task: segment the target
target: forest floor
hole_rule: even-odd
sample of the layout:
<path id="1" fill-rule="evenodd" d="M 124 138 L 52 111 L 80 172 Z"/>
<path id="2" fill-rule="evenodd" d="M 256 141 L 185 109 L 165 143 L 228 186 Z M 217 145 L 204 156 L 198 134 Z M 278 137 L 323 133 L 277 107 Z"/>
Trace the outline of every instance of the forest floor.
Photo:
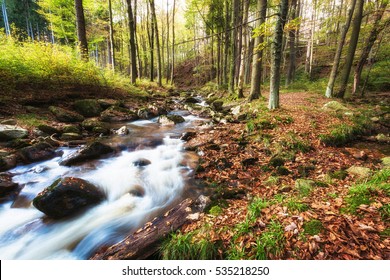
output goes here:
<path id="1" fill-rule="evenodd" d="M 251 105 L 242 103 L 240 108 L 246 115 L 246 119 L 238 123 L 218 124 L 189 141 L 188 146 L 197 150 L 201 155 L 201 161 L 195 177 L 205 182 L 212 199 L 208 212 L 201 215 L 201 219 L 184 226 L 180 232 L 172 237 L 172 241 L 187 240 L 196 252 L 202 254 L 202 247 L 208 247 L 209 255 L 202 255 L 206 258 L 237 259 L 390 259 L 389 213 L 390 193 L 390 169 L 380 159 L 390 155 L 388 138 L 381 143 L 372 138 L 361 135 L 382 132 L 388 135 L 389 105 L 389 94 L 385 93 L 372 98 L 350 101 L 343 109 L 324 110 L 323 105 L 330 101 L 318 95 L 304 92 L 282 93 L 280 101 L 282 108 L 272 112 L 265 110 L 266 99 Z M 169 258 L 174 250 L 186 250 L 167 242 L 163 247 L 163 257 Z M 355 167 L 365 167 L 367 172 L 357 172 Z"/>
<path id="2" fill-rule="evenodd" d="M 250 103 L 225 100 L 224 110 L 239 106 L 240 113 L 227 122 L 224 115 L 209 128 L 197 130 L 196 136 L 187 143 L 186 147 L 197 152 L 201 157 L 195 176 L 204 186 L 203 192 L 211 198 L 211 204 L 205 213 L 200 214 L 200 219 L 187 224 L 165 241 L 161 251 L 161 258 L 228 259 L 390 259 L 390 167 L 380 159 L 390 156 L 389 141 L 389 93 L 382 93 L 362 99 L 342 103 L 343 107 L 324 110 L 323 106 L 330 101 L 317 94 L 303 92 L 281 93 L 281 109 L 270 112 L 266 109 L 266 98 Z M 148 97 L 135 98 L 118 89 L 70 87 L 62 90 L 39 90 L 33 89 L 19 90 L 13 94 L 0 94 L 0 115 L 3 119 L 16 117 L 20 125 L 24 115 L 30 116 L 31 105 L 46 110 L 34 110 L 34 118 L 51 123 L 53 119 L 46 107 L 53 104 L 70 109 L 74 100 L 88 98 L 108 98 L 130 102 L 131 106 L 139 108 L 153 102 L 164 105 L 166 92 Z M 180 239 L 188 242 L 187 249 L 180 247 Z M 380 133 L 381 137 L 369 137 Z"/>

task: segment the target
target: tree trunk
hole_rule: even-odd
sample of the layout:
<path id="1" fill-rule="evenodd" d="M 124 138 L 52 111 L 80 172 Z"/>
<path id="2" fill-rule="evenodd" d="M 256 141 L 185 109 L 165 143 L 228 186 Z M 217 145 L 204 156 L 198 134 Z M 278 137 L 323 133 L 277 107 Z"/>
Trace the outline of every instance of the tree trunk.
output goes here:
<path id="1" fill-rule="evenodd" d="M 261 87 L 262 65 L 263 47 L 262 45 L 264 41 L 264 35 L 260 35 L 255 38 L 255 43 L 253 59 L 252 64 L 252 71 L 251 86 L 249 98 L 249 101 L 260 98 L 261 92 Z M 258 0 L 257 5 L 257 9 L 259 12 L 259 19 L 257 23 L 257 27 L 258 27 L 264 24 L 266 19 L 267 4 L 267 0 Z"/>
<path id="2" fill-rule="evenodd" d="M 161 86 L 162 86 L 162 72 L 161 53 L 160 44 L 158 28 L 157 23 L 157 19 L 156 15 L 155 8 L 154 0 L 149 0 L 150 5 L 151 9 L 152 19 L 152 29 L 154 30 L 155 36 L 156 47 L 157 55 L 157 77 L 158 85 Z"/>
<path id="3" fill-rule="evenodd" d="M 360 85 L 361 76 L 363 68 L 365 64 L 373 46 L 378 36 L 390 21 L 390 17 L 382 24 L 380 24 L 383 15 L 387 5 L 388 5 L 388 0 L 384 0 L 381 4 L 379 8 L 376 12 L 374 16 L 374 21 L 373 26 L 367 39 L 361 55 L 357 65 L 354 72 L 354 80 L 353 85 L 352 94 L 356 94 Z"/>
<path id="4" fill-rule="evenodd" d="M 127 0 L 127 8 L 129 23 L 130 50 L 131 62 L 131 83 L 134 84 L 136 83 L 137 73 L 136 53 L 135 34 L 135 27 L 134 16 L 131 3 L 131 0 Z"/>
<path id="5" fill-rule="evenodd" d="M 286 86 L 290 85 L 292 82 L 294 78 L 296 63 L 296 46 L 295 42 L 296 34 L 296 29 L 292 29 L 290 30 L 289 31 L 289 42 L 288 40 L 289 46 L 289 57 L 287 74 L 286 79 Z M 292 0 L 291 3 L 291 20 L 294 20 L 297 16 L 297 0 Z"/>
<path id="6" fill-rule="evenodd" d="M 150 59 L 150 81 L 154 82 L 154 32 L 153 21 L 151 13 L 149 11 L 149 5 L 147 5 L 147 12 L 148 16 L 147 25 L 147 30 L 149 43 Z M 148 20 L 151 19 L 151 21 Z"/>
<path id="7" fill-rule="evenodd" d="M 340 60 L 347 33 L 350 26 L 351 21 L 355 5 L 356 5 L 356 0 L 351 1 L 351 6 L 348 11 L 346 21 L 342 29 L 340 37 L 334 59 L 333 63 L 332 68 L 327 86 L 325 95 L 328 99 L 329 98 L 333 97 L 333 93 L 338 67 L 340 63 Z"/>
<path id="8" fill-rule="evenodd" d="M 336 97 L 340 98 L 344 98 L 348 82 L 351 69 L 353 62 L 360 32 L 361 23 L 363 15 L 364 0 L 357 0 L 356 7 L 356 12 L 352 24 L 352 30 L 351 37 L 347 54 L 345 65 L 343 70 L 341 74 L 341 84 L 340 89 L 337 93 Z"/>
<path id="9" fill-rule="evenodd" d="M 282 56 L 283 33 L 283 29 L 285 24 L 288 11 L 288 0 L 281 0 L 279 5 L 279 9 L 275 26 L 274 37 L 274 41 L 272 44 L 271 68 L 270 89 L 269 103 L 268 108 L 271 110 L 279 108 L 279 99 L 280 77 L 280 68 Z"/>
<path id="10" fill-rule="evenodd" d="M 85 21 L 84 12 L 82 1 L 83 0 L 76 0 L 74 1 L 76 16 L 77 33 L 78 37 L 78 45 L 81 56 L 81 57 L 84 61 L 88 61 L 89 57 L 88 50 L 88 45 L 86 35 Z"/>
<path id="11" fill-rule="evenodd" d="M 237 51 L 238 47 L 237 40 L 238 31 L 237 33 L 238 23 L 238 19 L 240 7 L 240 0 L 233 0 L 233 9 L 232 24 L 232 28 L 231 49 L 231 56 L 230 60 L 231 62 L 230 66 L 229 85 L 229 90 L 231 94 L 234 94 L 235 84 L 236 69 L 237 59 Z"/>
<path id="12" fill-rule="evenodd" d="M 250 1 L 248 0 L 244 0 L 244 7 L 242 25 L 242 34 L 241 39 L 242 43 L 241 54 L 240 69 L 238 81 L 238 98 L 242 98 L 244 97 L 243 92 L 244 84 L 245 64 L 247 52 L 247 31 L 248 27 L 247 25 Z"/>
<path id="13" fill-rule="evenodd" d="M 175 12 L 176 0 L 173 0 L 172 20 L 172 63 L 171 68 L 172 66 L 171 73 L 171 85 L 173 84 L 174 80 L 175 59 Z"/>
<path id="14" fill-rule="evenodd" d="M 228 84 L 228 63 L 230 39 L 229 24 L 230 20 L 230 16 L 229 1 L 227 0 L 225 0 L 225 27 L 224 54 L 224 58 L 223 77 L 223 84 L 226 85 Z"/>
<path id="15" fill-rule="evenodd" d="M 109 19 L 109 28 L 110 46 L 111 63 L 111 67 L 114 72 L 115 69 L 115 58 L 114 39 L 114 35 L 113 24 L 112 9 L 111 0 L 108 0 Z"/>

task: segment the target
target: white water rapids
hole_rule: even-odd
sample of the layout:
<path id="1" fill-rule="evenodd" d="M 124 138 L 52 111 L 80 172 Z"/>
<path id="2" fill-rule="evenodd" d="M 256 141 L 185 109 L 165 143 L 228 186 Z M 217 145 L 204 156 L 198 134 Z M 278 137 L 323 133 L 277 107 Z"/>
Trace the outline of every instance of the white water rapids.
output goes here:
<path id="1" fill-rule="evenodd" d="M 183 151 L 183 141 L 171 138 L 170 135 L 177 135 L 185 130 L 195 118 L 188 115 L 184 124 L 180 124 L 170 129 L 160 126 L 154 121 L 141 121 L 128 124 L 131 132 L 129 137 L 115 137 L 111 140 L 125 145 L 129 142 L 146 137 L 160 142 L 158 146 L 133 149 L 126 149 L 118 155 L 109 158 L 93 161 L 79 166 L 69 167 L 59 165 L 61 157 L 25 166 L 19 166 L 9 172 L 15 174 L 13 181 L 24 187 L 15 200 L 0 205 L 0 259 L 88 259 L 101 245 L 110 245 L 119 241 L 130 231 L 134 230 L 152 217 L 171 206 L 183 195 L 187 176 L 191 171 L 185 160 L 185 155 Z M 58 220 L 49 219 L 31 204 L 32 199 L 40 192 L 57 179 L 71 176 L 85 179 L 104 191 L 107 198 L 99 204 L 86 210 L 75 216 Z M 144 167 L 134 166 L 134 162 L 140 159 L 147 159 L 152 163 Z M 133 195 L 131 191 L 140 187 L 146 192 L 142 197 Z M 64 157 L 75 149 L 64 149 Z"/>

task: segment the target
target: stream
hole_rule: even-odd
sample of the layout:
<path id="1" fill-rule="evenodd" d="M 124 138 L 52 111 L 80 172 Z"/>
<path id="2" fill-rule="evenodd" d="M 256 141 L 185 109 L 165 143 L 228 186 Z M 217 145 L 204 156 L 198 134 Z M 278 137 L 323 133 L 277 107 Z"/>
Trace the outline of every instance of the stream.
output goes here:
<path id="1" fill-rule="evenodd" d="M 14 200 L 5 202 L 0 205 L 0 259 L 87 259 L 100 247 L 114 244 L 155 216 L 159 215 L 186 197 L 190 197 L 196 187 L 190 182 L 197 156 L 183 150 L 183 141 L 179 139 L 182 133 L 189 130 L 200 119 L 184 111 L 177 111 L 173 114 L 183 115 L 185 122 L 174 126 L 161 126 L 156 119 L 137 121 L 116 126 L 126 125 L 131 132 L 125 136 L 113 136 L 102 141 L 114 147 L 120 147 L 120 152 L 111 157 L 87 162 L 81 165 L 70 167 L 59 165 L 60 160 L 79 148 L 60 148 L 64 155 L 46 161 L 17 167 L 9 171 L 13 175 L 13 181 L 24 187 Z M 103 202 L 70 217 L 56 220 L 47 217 L 32 205 L 33 198 L 57 179 L 70 176 L 85 179 L 104 191 L 106 198 Z M 134 162 L 143 158 L 152 162 L 146 166 L 136 166 Z M 144 193 L 142 197 L 133 193 L 141 188 Z"/>

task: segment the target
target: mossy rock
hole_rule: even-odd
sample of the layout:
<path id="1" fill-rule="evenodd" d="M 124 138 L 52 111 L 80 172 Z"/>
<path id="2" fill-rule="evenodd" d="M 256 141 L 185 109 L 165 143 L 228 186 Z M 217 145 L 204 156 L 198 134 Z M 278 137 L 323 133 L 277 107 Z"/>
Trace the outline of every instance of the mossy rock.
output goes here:
<path id="1" fill-rule="evenodd" d="M 74 102 L 74 108 L 77 112 L 85 117 L 94 117 L 99 116 L 102 110 L 102 108 L 97 100 L 93 99 L 86 99 L 82 100 L 78 100 Z"/>
<path id="2" fill-rule="evenodd" d="M 159 117 L 158 122 L 159 123 L 163 125 L 174 125 L 176 124 L 185 122 L 185 120 L 182 116 L 176 115 L 163 115 Z"/>
<path id="3" fill-rule="evenodd" d="M 133 121 L 139 119 L 138 115 L 134 112 L 128 109 L 117 106 L 112 106 L 107 109 L 101 113 L 101 120 L 105 122 L 118 122 Z"/>
<path id="4" fill-rule="evenodd" d="M 55 116 L 58 121 L 63 122 L 67 122 L 71 123 L 76 122 L 81 122 L 85 119 L 84 118 L 82 115 L 75 112 L 58 107 L 54 106 L 50 106 L 49 109 L 51 113 Z"/>
<path id="5" fill-rule="evenodd" d="M 212 101 L 211 108 L 214 110 L 220 112 L 223 110 L 223 101 L 221 100 L 217 100 L 213 102 Z"/>
<path id="6" fill-rule="evenodd" d="M 70 166 L 87 161 L 87 160 L 96 159 L 102 156 L 103 155 L 108 154 L 114 152 L 114 150 L 109 146 L 100 142 L 96 141 L 84 147 L 78 151 L 74 153 L 71 154 L 60 162 L 60 165 Z"/>
<path id="7" fill-rule="evenodd" d="M 390 157 L 385 157 L 381 159 L 381 161 L 384 167 L 386 168 L 390 168 Z"/>
<path id="8" fill-rule="evenodd" d="M 68 126 L 64 126 L 63 129 L 63 133 L 74 133 L 79 134 L 80 132 L 80 128 L 78 126 L 72 125 L 66 125 Z"/>
<path id="9" fill-rule="evenodd" d="M 371 172 L 370 168 L 358 166 L 352 166 L 346 170 L 348 173 L 349 174 L 354 175 L 361 178 L 366 178 L 372 175 L 372 170 Z"/>
<path id="10" fill-rule="evenodd" d="M 60 131 L 60 130 L 52 126 L 44 124 L 41 125 L 40 126 L 39 124 L 38 129 L 41 131 L 49 135 L 58 134 L 62 133 Z"/>
<path id="11" fill-rule="evenodd" d="M 17 139 L 26 138 L 28 135 L 28 130 L 24 129 L 20 127 L 7 125 L 0 125 L 0 141 L 7 141 Z"/>
<path id="12" fill-rule="evenodd" d="M 29 163 L 36 162 L 53 158 L 59 155 L 51 145 L 45 142 L 41 142 L 43 143 L 38 143 L 32 146 L 26 147 L 18 151 L 19 158 L 21 158 L 24 163 Z"/>
<path id="13" fill-rule="evenodd" d="M 338 111 L 346 111 L 349 109 L 340 103 L 341 102 L 335 101 L 331 101 L 327 103 L 323 106 L 324 111 L 325 110 Z"/>

